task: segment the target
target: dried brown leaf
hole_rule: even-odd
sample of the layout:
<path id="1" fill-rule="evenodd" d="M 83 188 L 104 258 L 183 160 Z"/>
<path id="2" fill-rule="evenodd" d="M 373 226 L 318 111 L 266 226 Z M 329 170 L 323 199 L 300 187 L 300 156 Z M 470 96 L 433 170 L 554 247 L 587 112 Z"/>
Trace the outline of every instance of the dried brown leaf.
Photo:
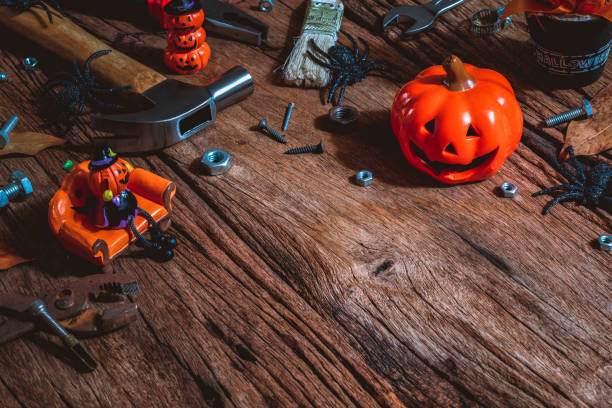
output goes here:
<path id="1" fill-rule="evenodd" d="M 22 263 L 34 261 L 30 258 L 25 258 L 19 255 L 16 250 L 0 240 L 0 270 L 5 270 Z"/>
<path id="2" fill-rule="evenodd" d="M 568 127 L 564 145 L 559 155 L 559 160 L 566 160 L 569 155 L 567 150 L 572 145 L 576 155 L 591 155 L 600 153 L 612 148 L 612 83 L 596 95 L 591 102 L 593 106 L 595 113 L 591 118 L 584 120 L 572 121 Z"/>
<path id="3" fill-rule="evenodd" d="M 42 133 L 32 132 L 13 132 L 9 134 L 10 142 L 4 147 L 6 148 L 0 150 L 0 156 L 15 154 L 35 155 L 41 151 L 49 147 L 62 145 L 67 141 L 57 137 Z"/>

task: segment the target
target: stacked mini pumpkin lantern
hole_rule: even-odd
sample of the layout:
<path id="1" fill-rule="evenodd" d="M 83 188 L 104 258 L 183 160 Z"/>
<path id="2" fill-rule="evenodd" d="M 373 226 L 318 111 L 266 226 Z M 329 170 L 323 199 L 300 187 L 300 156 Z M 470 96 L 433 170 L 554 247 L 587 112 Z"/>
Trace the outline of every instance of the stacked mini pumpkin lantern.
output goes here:
<path id="1" fill-rule="evenodd" d="M 206 42 L 206 33 L 202 26 L 204 22 L 204 13 L 199 2 L 195 0 L 173 0 L 164 7 L 166 18 L 165 22 L 169 29 L 167 40 L 168 44 L 164 53 L 164 62 L 171 69 L 180 74 L 191 74 L 199 71 L 207 65 L 211 53 L 209 45 Z"/>
<path id="2" fill-rule="evenodd" d="M 441 65 L 433 66 L 423 71 L 412 81 L 403 86 L 396 96 L 391 111 L 391 119 L 393 130 L 408 161 L 417 169 L 444 183 L 453 184 L 483 180 L 495 174 L 518 145 L 521 138 L 523 127 L 523 115 L 510 83 L 500 74 L 494 71 L 465 64 L 456 56 L 451 56 Z"/>

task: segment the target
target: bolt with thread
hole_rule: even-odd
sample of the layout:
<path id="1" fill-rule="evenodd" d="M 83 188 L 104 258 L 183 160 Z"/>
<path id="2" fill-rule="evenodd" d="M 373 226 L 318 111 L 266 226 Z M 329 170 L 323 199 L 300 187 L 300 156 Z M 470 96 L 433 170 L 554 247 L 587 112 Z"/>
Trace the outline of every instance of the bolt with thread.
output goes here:
<path id="1" fill-rule="evenodd" d="M 7 122 L 0 129 L 0 149 L 5 147 L 9 142 L 10 140 L 9 135 L 16 125 L 18 121 L 18 117 L 16 116 L 11 116 Z"/>
<path id="2" fill-rule="evenodd" d="M 557 125 L 563 123 L 569 122 L 576 119 L 582 119 L 590 117 L 593 115 L 593 110 L 592 106 L 588 100 L 583 100 L 583 106 L 579 108 L 574 109 L 549 118 L 545 120 L 546 127 L 552 127 Z"/>
<path id="3" fill-rule="evenodd" d="M 20 195 L 21 194 L 21 190 L 19 186 L 15 183 L 6 186 L 0 189 L 7 195 L 7 197 L 10 199 L 14 198 Z"/>
<path id="4" fill-rule="evenodd" d="M 320 154 L 324 152 L 324 146 L 322 140 L 319 144 L 315 145 L 307 146 L 291 149 L 285 152 L 285 154 L 293 155 L 300 154 L 309 153 L 313 153 Z"/>
<path id="5" fill-rule="evenodd" d="M 257 130 L 261 132 L 266 134 L 271 137 L 275 140 L 281 143 L 286 144 L 287 144 L 285 137 L 268 126 L 267 121 L 266 119 L 261 119 L 257 127 Z"/>

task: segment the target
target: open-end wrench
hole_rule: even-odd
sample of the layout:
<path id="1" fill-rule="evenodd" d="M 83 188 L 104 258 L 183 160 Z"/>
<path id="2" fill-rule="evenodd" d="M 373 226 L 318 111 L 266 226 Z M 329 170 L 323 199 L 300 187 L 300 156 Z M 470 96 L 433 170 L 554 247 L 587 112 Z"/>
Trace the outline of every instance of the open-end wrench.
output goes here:
<path id="1" fill-rule="evenodd" d="M 432 26 L 438 15 L 464 2 L 466 0 L 435 0 L 423 5 L 415 6 L 409 6 L 405 5 L 392 8 L 384 17 L 382 23 L 384 29 L 393 25 L 404 24 L 410 25 L 404 31 L 404 35 L 413 35 L 421 32 Z"/>

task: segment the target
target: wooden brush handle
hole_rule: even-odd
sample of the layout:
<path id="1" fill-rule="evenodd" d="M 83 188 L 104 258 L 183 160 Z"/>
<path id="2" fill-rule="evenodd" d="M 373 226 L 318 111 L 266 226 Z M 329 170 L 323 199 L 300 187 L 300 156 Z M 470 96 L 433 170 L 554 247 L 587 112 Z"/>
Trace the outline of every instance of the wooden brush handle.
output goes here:
<path id="1" fill-rule="evenodd" d="M 148 89 L 164 81 L 165 77 L 155 71 L 119 52 L 110 47 L 72 22 L 68 17 L 63 16 L 50 6 L 53 16 L 53 24 L 49 23 L 46 11 L 36 6 L 24 12 L 19 12 L 7 6 L 0 6 L 0 22 L 11 29 L 56 54 L 70 61 L 76 60 L 82 65 L 92 53 L 111 48 L 112 53 L 99 57 L 92 62 L 90 68 L 95 77 L 112 88 L 131 84 L 132 88 L 129 92 L 141 94 Z"/>

